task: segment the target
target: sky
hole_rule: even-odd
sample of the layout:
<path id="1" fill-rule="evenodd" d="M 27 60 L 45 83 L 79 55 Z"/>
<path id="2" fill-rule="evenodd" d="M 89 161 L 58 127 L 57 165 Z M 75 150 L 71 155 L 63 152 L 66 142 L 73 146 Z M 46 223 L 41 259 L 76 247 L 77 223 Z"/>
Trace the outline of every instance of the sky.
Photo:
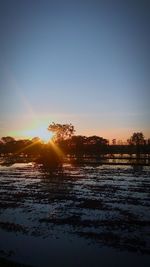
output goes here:
<path id="1" fill-rule="evenodd" d="M 115 138 L 124 140 L 130 137 L 133 132 L 142 131 L 146 138 L 150 137 L 150 107 L 149 103 L 150 95 L 150 27 L 150 0 L 125 0 L 98 0 L 75 1 L 55 0 L 51 1 L 39 0 L 0 0 L 0 137 L 9 135 L 17 137 L 27 137 L 48 134 L 47 127 L 51 122 L 62 123 L 71 123 L 75 126 L 76 134 L 91 135 L 96 135 L 111 139 Z"/>

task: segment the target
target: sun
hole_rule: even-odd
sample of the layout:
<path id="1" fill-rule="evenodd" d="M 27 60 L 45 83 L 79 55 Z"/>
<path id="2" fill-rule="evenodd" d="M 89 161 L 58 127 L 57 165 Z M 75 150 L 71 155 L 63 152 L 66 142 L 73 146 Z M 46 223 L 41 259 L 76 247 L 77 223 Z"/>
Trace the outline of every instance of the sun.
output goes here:
<path id="1" fill-rule="evenodd" d="M 42 127 L 40 127 L 34 130 L 34 136 L 38 136 L 43 142 L 47 143 L 48 142 L 52 139 L 53 135 L 53 134 L 46 129 Z"/>
<path id="2" fill-rule="evenodd" d="M 49 133 L 47 129 L 39 128 L 39 130 L 38 128 L 36 132 L 37 134 L 37 135 L 43 142 L 48 143 L 53 137 L 53 135 L 50 131 Z"/>
<path id="3" fill-rule="evenodd" d="M 21 131 L 19 135 L 23 136 L 27 138 L 31 139 L 35 137 L 39 137 L 44 143 L 48 143 L 53 137 L 53 133 L 47 130 L 46 127 L 40 126 L 36 126 L 36 127 Z"/>

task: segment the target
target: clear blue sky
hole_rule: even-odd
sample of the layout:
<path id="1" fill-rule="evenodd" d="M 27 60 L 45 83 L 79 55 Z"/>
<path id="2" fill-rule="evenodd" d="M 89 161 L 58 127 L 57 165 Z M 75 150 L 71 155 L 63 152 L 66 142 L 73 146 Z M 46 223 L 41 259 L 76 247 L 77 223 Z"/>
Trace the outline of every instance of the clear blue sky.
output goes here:
<path id="1" fill-rule="evenodd" d="M 143 131 L 146 137 L 150 137 L 150 109 L 149 105 L 150 93 L 150 27 L 150 1 L 146 0 L 136 1 L 109 0 L 73 1 L 55 0 L 51 1 L 27 0 L 0 0 L 0 136 L 12 135 L 21 136 L 30 128 L 47 127 L 50 122 L 71 123 L 76 126 L 77 134 L 91 135 L 95 134 L 108 138 L 127 138 L 134 131 Z"/>

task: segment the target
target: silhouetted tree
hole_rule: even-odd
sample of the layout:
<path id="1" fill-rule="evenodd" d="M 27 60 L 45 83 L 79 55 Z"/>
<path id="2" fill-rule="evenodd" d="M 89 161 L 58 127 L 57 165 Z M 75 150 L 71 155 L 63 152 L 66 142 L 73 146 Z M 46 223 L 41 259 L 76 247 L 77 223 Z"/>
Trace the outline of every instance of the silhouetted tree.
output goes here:
<path id="1" fill-rule="evenodd" d="M 41 150 L 39 155 L 36 160 L 37 164 L 38 163 L 44 164 L 42 165 L 50 169 L 51 170 L 55 169 L 56 168 L 61 165 L 62 161 L 62 156 L 56 149 L 55 151 L 55 147 L 54 147 L 50 144 L 44 144 Z"/>
<path id="2" fill-rule="evenodd" d="M 103 138 L 104 137 L 95 136 L 91 136 L 87 138 L 87 144 L 92 145 L 107 145 L 108 144 L 108 140 Z"/>
<path id="3" fill-rule="evenodd" d="M 128 142 L 131 146 L 135 146 L 135 152 L 138 156 L 143 150 L 144 153 L 144 149 L 143 148 L 145 144 L 145 141 L 144 136 L 142 132 L 137 132 L 133 133 L 133 134 L 128 141 Z"/>
<path id="4" fill-rule="evenodd" d="M 129 140 L 128 141 L 130 144 L 138 146 L 140 145 L 144 145 L 145 143 L 145 141 L 144 136 L 142 132 L 135 132 L 137 133 L 133 133 L 133 134 Z"/>
<path id="5" fill-rule="evenodd" d="M 79 135 L 77 136 L 72 136 L 70 140 L 69 141 L 69 152 L 74 153 L 80 155 L 78 154 L 83 154 L 85 150 L 86 140 L 87 142 L 87 138 L 88 137 Z"/>
<path id="6" fill-rule="evenodd" d="M 92 136 L 88 137 L 79 135 L 80 136 L 75 136 L 75 135 L 70 138 L 71 139 L 65 140 L 64 144 L 64 148 L 67 148 L 67 152 L 72 154 L 72 153 L 77 155 L 92 154 L 99 154 L 104 152 L 105 150 L 106 152 L 106 148 L 108 145 L 108 140 L 98 136 Z"/>
<path id="7" fill-rule="evenodd" d="M 1 139 L 3 143 L 7 143 L 14 142 L 16 140 L 14 138 L 10 136 L 5 136 L 7 137 L 2 137 Z"/>
<path id="8" fill-rule="evenodd" d="M 112 139 L 112 144 L 115 145 L 116 145 L 116 139 Z"/>
<path id="9" fill-rule="evenodd" d="M 71 138 L 72 135 L 74 134 L 75 130 L 73 125 L 71 124 L 62 124 L 54 123 L 54 122 L 52 123 L 48 126 L 48 130 L 51 131 L 54 135 L 54 141 L 58 143 L 64 140 Z"/>

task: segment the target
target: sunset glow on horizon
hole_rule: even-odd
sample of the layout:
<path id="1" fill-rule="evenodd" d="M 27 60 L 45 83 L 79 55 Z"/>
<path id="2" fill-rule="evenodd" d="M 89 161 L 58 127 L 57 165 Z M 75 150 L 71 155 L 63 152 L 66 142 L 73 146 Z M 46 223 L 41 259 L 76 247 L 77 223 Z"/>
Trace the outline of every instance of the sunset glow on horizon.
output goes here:
<path id="1" fill-rule="evenodd" d="M 19 139 L 31 139 L 37 137 L 41 139 L 41 141 L 42 141 L 46 143 L 50 141 L 53 137 L 53 133 L 47 130 L 47 128 L 43 128 L 45 127 L 41 124 L 41 127 L 40 125 L 38 126 L 28 128 L 30 129 L 26 129 L 19 131 L 20 130 L 12 132 L 11 131 L 11 136 L 13 136 Z"/>
<path id="2" fill-rule="evenodd" d="M 150 56 L 149 50 L 150 32 L 149 27 L 150 23 L 149 10 L 148 6 L 142 1 L 135 4 L 124 1 L 114 1 L 113 6 L 111 1 L 86 1 L 86 5 L 83 1 L 37 1 L 36 6 L 34 1 L 15 1 L 3 1 L 0 12 L 0 26 L 1 33 L 0 64 L 0 137 L 11 135 L 17 138 L 31 138 L 38 136 L 44 140 L 48 140 L 50 134 L 47 130 L 48 125 L 53 121 L 57 123 L 73 123 L 77 135 L 97 135 L 111 140 L 115 138 L 125 140 L 129 138 L 133 132 L 143 132 L 145 138 L 150 138 L 150 128 L 149 124 L 150 110 L 149 106 L 150 92 L 149 88 L 150 82 L 149 68 Z"/>
<path id="3" fill-rule="evenodd" d="M 91 136 L 95 135 L 108 139 L 111 144 L 112 139 L 120 140 L 124 142 L 126 142 L 134 132 L 138 132 L 142 131 L 138 128 L 133 128 L 135 129 L 129 128 L 119 128 L 121 129 L 111 128 L 107 127 L 102 129 L 97 127 L 97 128 L 90 129 L 90 121 L 89 124 L 89 128 L 87 129 L 83 129 L 82 126 L 82 122 L 80 126 L 80 119 L 79 121 L 73 120 L 75 122 L 74 127 L 75 125 L 75 135 L 78 135 Z M 23 128 L 20 131 L 20 127 L 15 126 L 17 127 L 14 131 L 9 131 L 7 135 L 13 137 L 17 139 L 31 139 L 35 137 L 39 137 L 40 139 L 46 143 L 52 139 L 53 138 L 53 134 L 47 129 L 49 124 L 48 122 L 43 123 L 42 120 L 40 124 L 40 122 L 36 123 L 28 124 Z M 147 130 L 143 131 L 144 136 L 147 140 L 150 136 L 150 132 L 148 128 Z M 53 121 L 56 123 L 58 122 L 64 124 L 62 123 L 67 123 L 68 121 L 64 121 L 58 120 L 60 121 Z M 69 123 L 72 123 L 72 121 L 69 121 Z"/>

